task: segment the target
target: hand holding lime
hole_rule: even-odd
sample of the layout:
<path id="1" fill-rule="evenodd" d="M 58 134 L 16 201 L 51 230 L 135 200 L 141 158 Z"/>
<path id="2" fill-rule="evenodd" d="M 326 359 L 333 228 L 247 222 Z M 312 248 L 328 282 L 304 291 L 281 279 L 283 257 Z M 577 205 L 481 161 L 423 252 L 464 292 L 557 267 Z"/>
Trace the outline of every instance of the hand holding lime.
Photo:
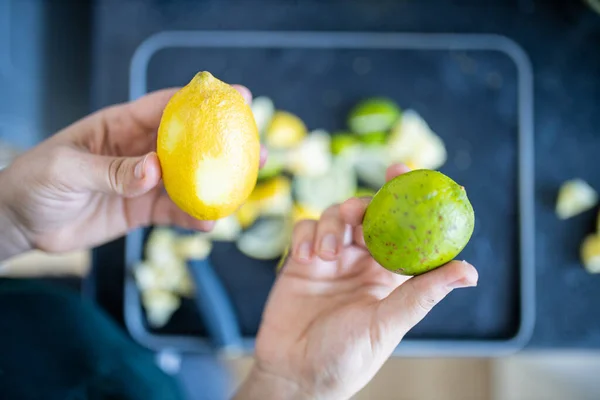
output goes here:
<path id="1" fill-rule="evenodd" d="M 368 249 L 375 260 L 386 269 L 404 275 L 418 275 L 441 266 L 454 258 L 468 243 L 474 228 L 474 212 L 465 192 L 464 188 L 442 173 L 430 170 L 415 170 L 399 176 L 386 183 L 373 198 L 366 211 L 363 222 L 364 239 Z"/>

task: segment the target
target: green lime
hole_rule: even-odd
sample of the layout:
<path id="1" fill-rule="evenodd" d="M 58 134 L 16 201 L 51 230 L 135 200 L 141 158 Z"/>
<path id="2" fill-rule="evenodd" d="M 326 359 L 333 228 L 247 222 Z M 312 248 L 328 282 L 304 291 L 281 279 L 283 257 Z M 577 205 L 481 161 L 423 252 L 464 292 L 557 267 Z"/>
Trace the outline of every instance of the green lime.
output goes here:
<path id="1" fill-rule="evenodd" d="M 334 155 L 338 155 L 347 149 L 360 143 L 354 134 L 345 132 L 343 133 L 339 133 L 332 135 L 331 142 L 331 153 Z"/>
<path id="2" fill-rule="evenodd" d="M 401 113 L 400 109 L 395 102 L 390 99 L 381 97 L 376 97 L 360 101 L 350 112 L 348 118 L 348 125 L 353 132 L 359 134 L 363 134 L 380 131 L 388 131 L 398 119 Z"/>
<path id="3" fill-rule="evenodd" d="M 361 142 L 366 145 L 382 145 L 386 143 L 387 139 L 388 136 L 386 132 L 378 131 L 374 132 L 372 132 L 363 134 L 359 136 Z"/>
<path id="4" fill-rule="evenodd" d="M 475 220 L 473 208 L 467 196 L 465 189 L 450 178 L 440 172 L 422 169 L 409 172 L 398 176 L 386 183 L 373 198 L 367 208 L 363 221 L 364 239 L 369 252 L 380 265 L 389 270 L 404 275 L 418 275 L 441 266 L 456 257 L 468 243 L 473 232 Z"/>

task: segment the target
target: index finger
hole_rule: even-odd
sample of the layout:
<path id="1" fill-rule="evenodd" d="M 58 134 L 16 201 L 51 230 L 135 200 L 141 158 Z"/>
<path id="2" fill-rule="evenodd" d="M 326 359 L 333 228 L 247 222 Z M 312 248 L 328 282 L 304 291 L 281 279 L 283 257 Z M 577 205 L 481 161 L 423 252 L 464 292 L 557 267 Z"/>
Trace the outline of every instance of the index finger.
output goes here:
<path id="1" fill-rule="evenodd" d="M 154 131 L 158 128 L 164 109 L 171 98 L 180 88 L 175 87 L 152 92 L 131 102 L 127 106 L 129 109 L 129 114 L 136 125 L 147 131 Z"/>

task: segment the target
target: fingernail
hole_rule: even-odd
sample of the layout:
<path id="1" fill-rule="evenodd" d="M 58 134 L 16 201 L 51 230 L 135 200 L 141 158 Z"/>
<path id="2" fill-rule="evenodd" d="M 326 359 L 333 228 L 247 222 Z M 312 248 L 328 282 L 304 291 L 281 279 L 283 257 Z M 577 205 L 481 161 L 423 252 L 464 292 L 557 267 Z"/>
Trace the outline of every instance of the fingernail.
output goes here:
<path id="1" fill-rule="evenodd" d="M 469 273 L 465 276 L 453 282 L 446 286 L 450 289 L 462 288 L 469 287 L 473 287 L 477 286 L 478 275 L 475 273 Z M 466 260 L 462 260 L 462 263 L 464 264 L 471 265 L 465 261 Z"/>
<path id="2" fill-rule="evenodd" d="M 252 95 L 249 89 L 246 87 L 242 85 L 236 85 L 237 88 L 240 93 L 248 105 L 252 103 Z"/>
<path id="3" fill-rule="evenodd" d="M 468 278 L 462 278 L 458 280 L 453 282 L 446 286 L 450 289 L 464 288 L 469 287 L 473 287 L 477 286 L 477 282 L 473 282 Z"/>
<path id="4" fill-rule="evenodd" d="M 147 157 L 146 155 L 142 160 L 138 161 L 134 169 L 134 177 L 137 179 L 142 179 L 144 176 L 144 168 Z"/>
<path id="5" fill-rule="evenodd" d="M 328 234 L 323 237 L 321 244 L 320 251 L 323 252 L 335 254 L 336 253 L 337 247 L 336 236 L 333 234 Z"/>
<path id="6" fill-rule="evenodd" d="M 215 227 L 216 221 L 202 221 L 202 230 L 207 232 L 212 230 Z"/>
<path id="7" fill-rule="evenodd" d="M 301 243 L 297 250 L 297 255 L 299 259 L 304 260 L 308 260 L 310 259 L 310 255 L 311 245 L 309 242 L 303 242 L 305 243 Z"/>

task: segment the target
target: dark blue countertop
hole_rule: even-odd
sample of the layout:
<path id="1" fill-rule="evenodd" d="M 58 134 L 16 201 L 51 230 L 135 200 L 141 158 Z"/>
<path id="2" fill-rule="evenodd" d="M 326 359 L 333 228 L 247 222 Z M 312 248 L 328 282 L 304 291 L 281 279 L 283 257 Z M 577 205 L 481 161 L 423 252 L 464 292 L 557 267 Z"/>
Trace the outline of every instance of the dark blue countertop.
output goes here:
<path id="1" fill-rule="evenodd" d="M 127 1 L 99 0 L 93 9 L 92 88 L 92 103 L 94 108 L 128 100 L 129 66 L 134 49 L 150 35 L 163 30 L 277 30 L 348 31 L 492 33 L 505 35 L 520 44 L 528 54 L 534 68 L 536 237 L 536 325 L 529 348 L 598 348 L 600 342 L 600 276 L 587 275 L 578 261 L 579 242 L 595 227 L 595 212 L 589 212 L 565 222 L 556 219 L 553 210 L 557 189 L 564 180 L 580 176 L 600 190 L 600 170 L 593 163 L 600 149 L 600 16 L 587 9 L 580 1 L 461 1 L 459 5 L 439 4 L 444 1 L 273 1 L 261 0 L 176 2 L 131 0 Z M 122 293 L 123 241 L 119 240 L 95 250 L 94 288 L 97 298 L 114 316 L 122 317 L 120 298 Z"/>

